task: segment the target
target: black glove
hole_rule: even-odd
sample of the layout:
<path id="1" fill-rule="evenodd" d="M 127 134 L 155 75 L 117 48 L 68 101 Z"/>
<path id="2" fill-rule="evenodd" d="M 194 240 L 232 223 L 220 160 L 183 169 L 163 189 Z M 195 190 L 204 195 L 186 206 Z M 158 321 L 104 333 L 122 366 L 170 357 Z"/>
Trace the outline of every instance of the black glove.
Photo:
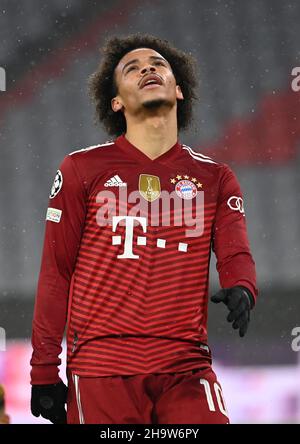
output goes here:
<path id="1" fill-rule="evenodd" d="M 41 385 L 32 385 L 31 402 L 31 411 L 33 415 L 37 417 L 40 415 L 46 419 L 50 420 L 54 424 L 67 424 L 67 419 L 65 405 L 67 398 L 67 393 L 68 389 L 66 385 L 61 381 L 57 384 Z"/>
<path id="2" fill-rule="evenodd" d="M 227 322 L 233 322 L 232 328 L 239 329 L 239 334 L 242 338 L 246 333 L 250 319 L 250 311 L 254 306 L 254 298 L 250 291 L 246 288 L 241 286 L 234 286 L 236 287 L 226 288 L 221 290 L 211 297 L 211 301 L 215 303 L 224 302 L 230 312 L 227 317 Z"/>

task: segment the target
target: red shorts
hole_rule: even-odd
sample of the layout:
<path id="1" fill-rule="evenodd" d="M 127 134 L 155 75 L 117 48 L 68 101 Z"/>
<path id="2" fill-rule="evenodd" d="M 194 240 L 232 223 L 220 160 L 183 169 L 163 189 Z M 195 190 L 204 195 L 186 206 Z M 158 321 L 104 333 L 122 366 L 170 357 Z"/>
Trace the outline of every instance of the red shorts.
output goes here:
<path id="1" fill-rule="evenodd" d="M 203 424 L 207 423 L 216 424 L 229 424 L 228 416 L 220 385 L 213 370 L 210 368 L 200 369 L 178 373 L 133 375 L 127 376 L 91 377 L 79 377 L 75 374 L 68 373 L 69 386 L 67 406 L 67 419 L 69 424 L 85 423 L 90 424 Z"/>

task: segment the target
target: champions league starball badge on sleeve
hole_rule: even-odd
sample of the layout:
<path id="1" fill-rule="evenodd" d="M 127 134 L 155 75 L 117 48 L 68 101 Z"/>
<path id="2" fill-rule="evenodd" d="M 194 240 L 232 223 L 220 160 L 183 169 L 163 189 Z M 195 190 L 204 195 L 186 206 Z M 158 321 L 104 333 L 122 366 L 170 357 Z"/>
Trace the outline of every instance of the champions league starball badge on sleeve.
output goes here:
<path id="1" fill-rule="evenodd" d="M 60 170 L 57 170 L 55 178 L 51 189 L 50 196 L 49 196 L 51 199 L 55 197 L 58 194 L 62 187 L 63 182 L 63 178 L 62 174 Z"/>

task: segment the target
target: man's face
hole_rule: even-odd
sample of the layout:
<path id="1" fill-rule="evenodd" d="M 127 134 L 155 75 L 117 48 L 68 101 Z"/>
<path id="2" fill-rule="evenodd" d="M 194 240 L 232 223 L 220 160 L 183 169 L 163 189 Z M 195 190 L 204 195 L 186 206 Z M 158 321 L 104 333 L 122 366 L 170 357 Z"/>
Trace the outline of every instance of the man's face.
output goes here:
<path id="1" fill-rule="evenodd" d="M 176 85 L 176 81 L 170 65 L 159 53 L 151 49 L 145 48 L 141 48 L 128 52 L 120 61 L 115 70 L 115 79 L 118 91 L 117 96 L 111 100 L 112 107 L 115 112 L 120 111 L 131 114 L 137 114 L 144 110 L 156 109 L 162 106 L 172 107 L 176 104 L 176 100 L 182 100 L 183 96 L 181 91 L 180 86 Z"/>

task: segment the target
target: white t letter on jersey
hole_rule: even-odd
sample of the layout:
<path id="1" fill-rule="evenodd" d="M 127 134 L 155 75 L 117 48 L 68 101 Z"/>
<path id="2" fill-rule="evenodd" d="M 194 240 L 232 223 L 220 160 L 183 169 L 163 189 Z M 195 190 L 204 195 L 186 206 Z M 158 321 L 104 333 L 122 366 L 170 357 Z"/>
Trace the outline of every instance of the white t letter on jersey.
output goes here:
<path id="1" fill-rule="evenodd" d="M 112 229 L 115 233 L 117 226 L 121 220 L 125 220 L 125 238 L 124 251 L 122 255 L 118 255 L 117 258 L 139 259 L 139 256 L 133 254 L 133 238 L 134 220 L 138 221 L 141 225 L 143 229 L 143 232 L 146 232 L 146 223 L 147 221 L 145 217 L 120 216 L 113 216 L 113 221 Z"/>

